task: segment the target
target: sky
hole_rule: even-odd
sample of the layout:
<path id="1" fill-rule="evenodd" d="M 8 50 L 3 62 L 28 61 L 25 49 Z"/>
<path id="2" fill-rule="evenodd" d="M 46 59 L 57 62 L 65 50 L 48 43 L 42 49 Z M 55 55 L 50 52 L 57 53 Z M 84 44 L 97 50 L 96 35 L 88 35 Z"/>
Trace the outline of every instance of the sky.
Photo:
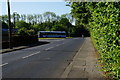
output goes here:
<path id="1" fill-rule="evenodd" d="M 14 1 L 10 1 L 11 13 L 12 15 L 14 11 L 15 12 L 16 12 L 20 14 L 42 14 L 47 11 L 53 12 L 57 14 L 55 15 L 61 15 L 66 13 L 70 13 L 71 9 L 71 8 L 65 5 L 67 4 L 63 1 L 58 0 L 58 3 L 56 0 L 56 2 L 53 0 L 51 2 L 47 1 L 47 0 L 43 2 L 39 0 L 38 2 L 35 0 L 35 3 L 34 0 L 31 0 L 27 2 L 27 1 L 22 2 L 23 0 L 19 2 L 17 1 L 12 2 Z M 0 4 L 2 8 L 2 14 L 1 12 L 2 15 L 7 14 L 7 2 L 2 2 L 2 4 Z"/>

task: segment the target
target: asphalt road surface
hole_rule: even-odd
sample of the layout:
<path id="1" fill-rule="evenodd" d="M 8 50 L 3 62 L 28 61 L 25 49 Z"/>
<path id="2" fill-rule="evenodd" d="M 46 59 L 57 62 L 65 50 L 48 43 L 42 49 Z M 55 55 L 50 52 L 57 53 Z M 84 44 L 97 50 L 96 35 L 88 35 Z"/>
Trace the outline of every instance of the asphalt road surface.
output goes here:
<path id="1" fill-rule="evenodd" d="M 51 42 L 48 44 L 37 46 L 20 50 L 7 53 L 3 54 L 2 55 L 2 65 L 0 65 L 1 68 L 2 66 L 2 77 L 5 78 L 60 78 L 66 68 L 70 63 L 75 55 L 78 51 L 83 43 L 85 39 L 79 38 L 73 38 L 69 39 L 65 39 L 51 40 L 46 40 Z"/>

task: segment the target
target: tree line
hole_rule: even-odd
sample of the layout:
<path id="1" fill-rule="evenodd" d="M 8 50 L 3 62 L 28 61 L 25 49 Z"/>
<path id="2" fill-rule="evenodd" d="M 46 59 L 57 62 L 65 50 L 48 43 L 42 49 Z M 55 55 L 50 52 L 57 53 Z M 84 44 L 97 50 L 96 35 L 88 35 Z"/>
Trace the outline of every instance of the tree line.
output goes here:
<path id="1" fill-rule="evenodd" d="M 75 23 L 75 20 L 71 14 L 70 13 L 64 14 L 60 16 L 57 15 L 53 12 L 46 12 L 42 14 L 27 14 L 29 15 L 15 13 L 14 12 L 11 16 L 12 25 L 11 23 L 12 27 L 12 28 L 17 29 L 18 29 L 17 35 L 36 35 L 38 31 L 66 31 L 67 35 L 70 33 L 70 36 L 82 36 L 80 35 L 84 33 L 81 33 L 87 30 L 80 28 L 79 28 L 72 24 L 74 21 Z M 2 15 L 1 17 L 0 15 L 2 23 L 2 28 L 8 28 L 8 16 L 6 15 Z"/>

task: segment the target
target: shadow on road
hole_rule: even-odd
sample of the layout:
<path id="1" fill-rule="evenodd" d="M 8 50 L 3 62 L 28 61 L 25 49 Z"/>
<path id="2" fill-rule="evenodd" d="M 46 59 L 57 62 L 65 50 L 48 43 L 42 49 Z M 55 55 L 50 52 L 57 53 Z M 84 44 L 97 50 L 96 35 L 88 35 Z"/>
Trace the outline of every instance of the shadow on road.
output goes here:
<path id="1" fill-rule="evenodd" d="M 30 47 L 38 46 L 50 43 L 51 42 L 44 41 L 40 41 L 32 44 L 26 45 Z"/>
<path id="2" fill-rule="evenodd" d="M 14 44 L 11 46 L 15 47 L 26 46 L 32 47 L 42 45 L 50 43 L 46 41 L 38 41 L 40 42 L 28 43 L 24 43 Z M 4 42 L 4 44 L 2 44 L 2 49 L 6 49 L 9 48 L 9 42 Z"/>
<path id="3" fill-rule="evenodd" d="M 44 45 L 49 43 L 51 42 L 44 41 L 41 41 L 37 42 L 29 44 L 18 44 L 13 46 L 13 49 L 9 49 L 8 47 L 2 47 L 2 53 L 6 53 L 9 52 L 23 49 L 37 46 Z"/>

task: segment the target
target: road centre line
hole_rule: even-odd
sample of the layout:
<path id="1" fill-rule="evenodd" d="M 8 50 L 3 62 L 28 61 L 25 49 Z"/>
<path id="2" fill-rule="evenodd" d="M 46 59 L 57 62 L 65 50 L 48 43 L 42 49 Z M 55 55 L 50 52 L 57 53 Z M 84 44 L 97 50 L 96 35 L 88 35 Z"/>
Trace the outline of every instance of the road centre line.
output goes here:
<path id="1" fill-rule="evenodd" d="M 44 50 L 48 50 L 53 48 L 55 47 L 50 47 L 46 49 Z"/>
<path id="2" fill-rule="evenodd" d="M 37 54 L 41 52 L 40 51 L 38 52 L 37 52 L 33 54 L 27 55 L 29 56 L 21 57 L 24 59 Z"/>
<path id="3" fill-rule="evenodd" d="M 62 44 L 64 44 L 63 42 Z"/>
<path id="4" fill-rule="evenodd" d="M 9 63 L 3 63 L 5 64 L 1 64 L 0 67 L 7 65 Z"/>
<path id="5" fill-rule="evenodd" d="M 61 45 L 62 44 L 58 44 L 57 46 L 56 44 L 56 47 Z"/>
<path id="6" fill-rule="evenodd" d="M 54 47 L 50 47 L 46 49 L 44 50 L 48 50 L 54 48 Z M 59 44 L 55 46 L 56 47 L 64 44 L 66 43 L 61 43 L 63 44 Z"/>
<path id="7" fill-rule="evenodd" d="M 63 43 L 61 44 L 56 45 L 56 47 L 62 45 L 66 43 Z"/>

